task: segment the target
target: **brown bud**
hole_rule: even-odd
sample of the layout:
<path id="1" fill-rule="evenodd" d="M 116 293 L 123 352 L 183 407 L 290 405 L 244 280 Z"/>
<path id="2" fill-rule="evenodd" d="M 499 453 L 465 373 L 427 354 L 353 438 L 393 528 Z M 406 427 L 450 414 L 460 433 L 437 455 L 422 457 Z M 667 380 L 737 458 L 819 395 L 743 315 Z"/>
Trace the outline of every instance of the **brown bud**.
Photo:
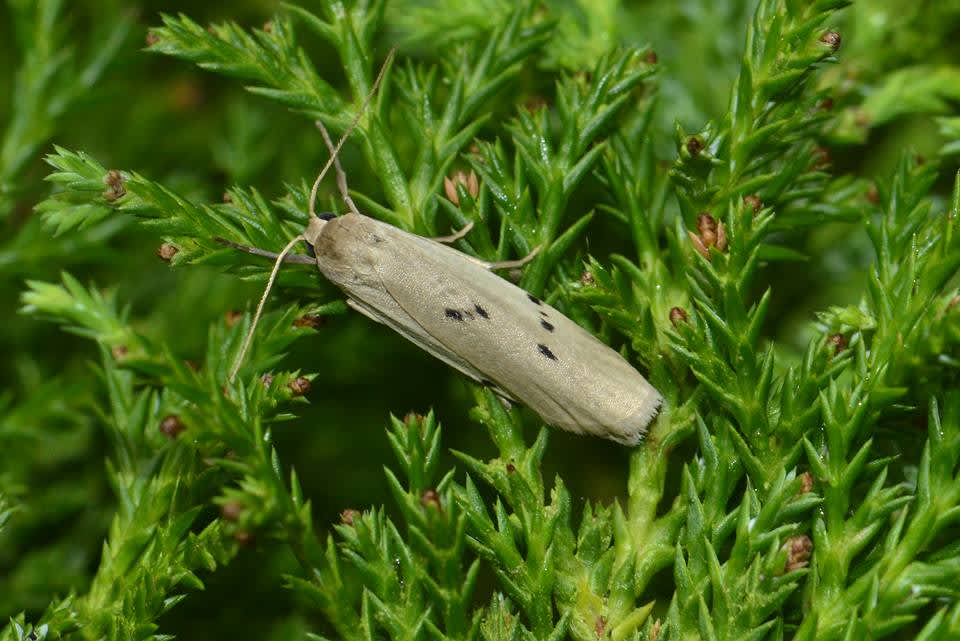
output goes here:
<path id="1" fill-rule="evenodd" d="M 161 39 L 159 35 L 155 31 L 149 30 L 145 37 L 145 41 L 148 47 L 153 46 L 159 43 Z"/>
<path id="2" fill-rule="evenodd" d="M 444 177 L 444 188 L 446 196 L 450 201 L 459 206 L 459 197 L 457 191 L 457 184 L 463 184 L 465 188 L 472 198 L 476 198 L 479 192 L 479 186 L 478 179 L 475 173 L 471 170 L 468 174 L 462 171 L 457 171 L 450 177 Z"/>
<path id="3" fill-rule="evenodd" d="M 814 480 L 812 474 L 809 472 L 804 472 L 800 477 L 801 481 L 800 494 L 804 494 L 808 493 L 812 491 L 814 486 Z"/>
<path id="4" fill-rule="evenodd" d="M 662 623 L 659 618 L 655 620 L 650 629 L 649 637 L 649 641 L 656 641 L 658 638 L 662 627 Z"/>
<path id="5" fill-rule="evenodd" d="M 787 553 L 787 561 L 785 567 L 785 572 L 791 572 L 802 568 L 807 565 L 811 555 L 813 547 L 813 543 L 809 537 L 804 535 L 794 537 L 790 537 L 785 543 L 783 547 Z"/>
<path id="6" fill-rule="evenodd" d="M 834 106 L 834 101 L 831 97 L 827 97 L 818 102 L 817 108 L 821 111 L 831 111 Z"/>
<path id="7" fill-rule="evenodd" d="M 442 510 L 440 496 L 434 489 L 428 489 L 421 495 L 420 499 L 421 505 L 439 510 Z"/>
<path id="8" fill-rule="evenodd" d="M 696 251 L 706 258 L 710 258 L 709 250 L 704 244 L 699 236 L 691 231 L 688 231 L 688 236 Z"/>
<path id="9" fill-rule="evenodd" d="M 222 518 L 228 521 L 235 522 L 237 521 L 244 510 L 244 506 L 240 501 L 232 500 L 224 504 L 221 508 L 221 514 Z"/>
<path id="10" fill-rule="evenodd" d="M 725 252 L 728 246 L 728 243 L 725 231 L 725 227 L 722 221 L 718 223 L 717 233 L 716 248 L 722 252 Z"/>
<path id="11" fill-rule="evenodd" d="M 718 221 L 707 212 L 703 212 L 698 215 L 697 222 L 697 227 L 699 234 L 688 231 L 688 235 L 695 249 L 705 257 L 709 259 L 710 255 L 709 248 L 714 247 L 721 251 L 725 251 L 727 247 L 727 239 L 724 226 L 722 222 Z"/>
<path id="12" fill-rule="evenodd" d="M 828 31 L 821 34 L 820 41 L 830 47 L 832 51 L 836 52 L 840 48 L 842 39 L 841 38 L 841 34 L 835 31 Z"/>
<path id="13" fill-rule="evenodd" d="M 181 112 L 190 112 L 196 109 L 204 100 L 204 94 L 201 88 L 197 83 L 190 81 L 180 81 L 172 86 L 169 96 L 173 108 Z"/>
<path id="14" fill-rule="evenodd" d="M 227 327 L 231 328 L 235 326 L 243 317 L 243 313 L 239 311 L 235 310 L 229 310 L 225 315 L 225 322 Z"/>
<path id="15" fill-rule="evenodd" d="M 948 310 L 952 309 L 957 306 L 960 302 L 960 295 L 955 295 L 949 302 L 947 308 Z"/>
<path id="16" fill-rule="evenodd" d="M 582 285 L 587 286 L 592 286 L 596 284 L 595 278 L 593 274 L 588 271 L 584 271 L 581 275 L 580 280 Z"/>
<path id="17" fill-rule="evenodd" d="M 199 365 L 196 361 L 189 359 L 184 359 L 183 363 L 191 370 L 195 372 L 199 371 Z"/>
<path id="18" fill-rule="evenodd" d="M 697 227 L 701 239 L 704 245 L 708 247 L 715 246 L 718 233 L 718 227 L 716 219 L 706 212 L 701 212 L 697 218 Z"/>
<path id="19" fill-rule="evenodd" d="M 821 145 L 813 149 L 813 156 L 812 169 L 819 170 L 825 169 L 830 165 L 831 161 L 829 150 Z"/>
<path id="20" fill-rule="evenodd" d="M 405 426 L 409 426 L 414 423 L 418 423 L 423 421 L 424 415 L 414 412 L 408 412 L 404 417 L 403 421 Z"/>
<path id="21" fill-rule="evenodd" d="M 103 183 L 107 186 L 102 195 L 108 202 L 112 202 L 126 195 L 125 183 L 125 179 L 120 171 L 112 169 L 107 172 L 103 178 Z"/>
<path id="22" fill-rule="evenodd" d="M 129 351 L 127 347 L 123 345 L 116 345 L 110 350 L 115 360 L 121 360 L 127 355 Z"/>
<path id="23" fill-rule="evenodd" d="M 168 415 L 161 420 L 159 427 L 160 430 L 163 435 L 170 439 L 175 439 L 187 428 L 180 419 L 178 415 Z"/>
<path id="24" fill-rule="evenodd" d="M 523 106 L 528 112 L 532 114 L 544 108 L 548 105 L 546 99 L 538 95 L 528 97 L 524 102 Z"/>
<path id="25" fill-rule="evenodd" d="M 272 384 L 274 380 L 274 376 L 271 374 L 263 374 L 260 378 L 262 384 L 265 388 L 269 388 Z"/>
<path id="26" fill-rule="evenodd" d="M 658 61 L 658 57 L 655 51 L 651 50 L 646 52 L 644 58 L 645 62 L 649 64 L 656 64 Z"/>
<path id="27" fill-rule="evenodd" d="M 837 354 L 845 350 L 848 345 L 848 339 L 841 333 L 835 333 L 828 336 L 827 344 L 834 348 L 834 353 Z"/>
<path id="28" fill-rule="evenodd" d="M 517 470 L 516 469 L 515 465 L 511 462 L 506 465 L 506 471 L 511 474 L 515 472 Z"/>
<path id="29" fill-rule="evenodd" d="M 760 197 L 756 195 L 751 194 L 744 197 L 744 201 L 747 206 L 751 207 L 754 213 L 758 213 L 759 211 L 763 209 L 763 203 Z"/>
<path id="30" fill-rule="evenodd" d="M 294 397 L 303 396 L 309 392 L 311 388 L 311 383 L 309 379 L 305 377 L 299 377 L 287 384 Z"/>
<path id="31" fill-rule="evenodd" d="M 228 203 L 228 204 L 233 202 L 233 198 L 232 194 L 228 191 L 225 191 L 222 195 L 222 202 L 224 203 Z"/>
<path id="32" fill-rule="evenodd" d="M 250 544 L 254 541 L 254 537 L 253 533 L 244 530 L 240 530 L 233 534 L 233 538 L 238 545 L 242 546 L 246 546 Z"/>
<path id="33" fill-rule="evenodd" d="M 344 510 L 340 513 L 340 520 L 341 524 L 349 526 L 353 526 L 356 520 L 361 517 L 361 512 L 357 510 L 348 508 Z"/>
<path id="34" fill-rule="evenodd" d="M 871 184 L 867 191 L 865 195 L 866 199 L 873 204 L 880 204 L 880 197 L 879 192 L 875 184 Z"/>
<path id="35" fill-rule="evenodd" d="M 155 252 L 158 257 L 166 262 L 170 262 L 179 251 L 179 249 L 174 245 L 170 243 L 162 243 Z"/>
<path id="36" fill-rule="evenodd" d="M 303 328 L 318 329 L 327 323 L 327 317 L 317 314 L 306 314 L 294 320 L 293 326 L 299 328 Z"/>
<path id="37" fill-rule="evenodd" d="M 699 155 L 703 149 L 704 145 L 702 141 L 698 136 L 692 136 L 687 139 L 686 144 L 686 148 L 691 157 L 695 157 Z"/>
<path id="38" fill-rule="evenodd" d="M 607 630 L 607 618 L 601 615 L 596 619 L 594 629 L 595 634 L 598 639 L 602 639 L 606 636 Z"/>
<path id="39" fill-rule="evenodd" d="M 267 33 L 272 33 L 274 29 L 274 25 L 272 21 L 268 21 L 263 24 L 262 30 Z"/>
<path id="40" fill-rule="evenodd" d="M 688 322 L 688 314 L 683 308 L 679 307 L 672 307 L 669 313 L 669 318 L 673 326 L 677 327 L 679 323 L 683 322 L 684 323 Z"/>

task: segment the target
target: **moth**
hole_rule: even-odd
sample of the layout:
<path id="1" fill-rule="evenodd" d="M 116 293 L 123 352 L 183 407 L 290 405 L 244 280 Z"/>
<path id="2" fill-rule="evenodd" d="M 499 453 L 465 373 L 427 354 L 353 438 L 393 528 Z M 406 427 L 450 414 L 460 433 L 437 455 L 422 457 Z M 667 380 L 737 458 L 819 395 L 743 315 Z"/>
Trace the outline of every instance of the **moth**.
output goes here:
<path id="1" fill-rule="evenodd" d="M 335 148 L 321 123 L 317 123 L 331 154 L 336 171 L 338 185 L 349 212 L 339 216 L 313 213 L 316 190 L 324 172 L 316 180 L 310 204 L 310 219 L 303 234 L 292 240 L 281 254 L 226 243 L 250 253 L 276 258 L 271 284 L 282 261 L 315 264 L 322 274 L 346 294 L 349 307 L 390 328 L 439 359 L 508 400 L 528 406 L 548 424 L 572 432 L 599 436 L 630 446 L 637 444 L 661 405 L 661 394 L 622 356 L 547 303 L 493 273 L 492 268 L 516 267 L 530 258 L 498 264 L 486 263 L 444 244 L 468 234 L 471 225 L 445 239 L 428 239 L 359 213 L 349 194 L 337 154 L 349 130 Z M 287 253 L 302 239 L 312 246 L 315 257 Z M 266 291 L 231 378 L 237 371 L 267 297 Z"/>

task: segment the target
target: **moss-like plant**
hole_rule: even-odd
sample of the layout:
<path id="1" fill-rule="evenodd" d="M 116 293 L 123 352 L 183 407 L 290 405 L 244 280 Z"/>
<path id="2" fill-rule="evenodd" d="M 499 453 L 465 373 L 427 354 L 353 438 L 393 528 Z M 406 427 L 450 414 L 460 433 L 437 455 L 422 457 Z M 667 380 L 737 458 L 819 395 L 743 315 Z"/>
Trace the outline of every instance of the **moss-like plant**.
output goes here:
<path id="1" fill-rule="evenodd" d="M 189 15 L 42 0 L 8 3 L 14 40 L 0 63 L 15 61 L 0 157 L 0 280 L 10 308 L 3 375 L 11 390 L 0 397 L 0 568 L 0 603 L 11 618 L 0 639 L 165 639 L 170 637 L 380 640 L 831 640 L 960 638 L 960 298 L 954 284 L 960 265 L 960 178 L 949 164 L 958 147 L 956 30 L 960 13 L 949 1 L 918 12 L 898 0 L 653 3 L 360 0 L 281 5 L 265 23 L 255 3 L 233 19 L 206 22 Z M 474 223 L 460 250 L 490 261 L 540 253 L 515 277 L 630 358 L 667 399 L 643 444 L 630 450 L 552 433 L 536 416 L 388 341 L 309 266 L 286 267 L 236 382 L 227 379 L 252 314 L 224 310 L 255 298 L 271 270 L 270 262 L 232 249 L 221 240 L 277 251 L 304 227 L 312 172 L 327 159 L 313 120 L 341 134 L 359 118 L 344 152 L 356 203 L 368 214 L 414 233 L 435 236 Z M 389 398 L 391 380 L 402 393 L 372 419 L 388 429 L 369 431 L 364 396 Z M 368 107 L 362 110 L 387 51 L 395 42 L 399 51 Z M 49 196 L 43 197 L 39 156 L 50 142 Z M 241 83 L 247 94 L 190 69 L 182 61 Z M 151 24 L 141 53 L 129 36 L 138 20 Z M 435 410 L 413 413 L 411 379 Z M 454 449 L 441 442 L 440 420 L 457 428 Z M 323 203 L 342 211 L 333 186 L 324 186 Z M 465 436 L 471 422 L 485 427 L 488 440 Z M 384 481 L 369 480 L 391 450 Z M 160 267 L 139 258 L 159 245 Z M 620 488 L 590 482 L 604 475 Z"/>

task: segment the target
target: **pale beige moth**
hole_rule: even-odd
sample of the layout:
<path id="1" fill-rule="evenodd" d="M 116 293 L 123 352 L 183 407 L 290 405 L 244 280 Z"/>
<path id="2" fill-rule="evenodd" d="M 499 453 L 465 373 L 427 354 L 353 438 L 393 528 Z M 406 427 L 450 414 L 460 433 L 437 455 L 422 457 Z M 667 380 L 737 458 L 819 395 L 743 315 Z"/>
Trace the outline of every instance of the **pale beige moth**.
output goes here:
<path id="1" fill-rule="evenodd" d="M 320 127 L 337 171 L 338 185 L 350 212 L 339 216 L 313 214 L 317 182 L 311 199 L 309 223 L 301 236 L 295 237 L 279 255 L 247 247 L 237 247 L 256 254 L 278 258 L 271 280 L 275 277 L 281 261 L 315 264 L 322 274 L 345 293 L 350 307 L 385 325 L 480 384 L 492 387 L 501 397 L 530 407 L 548 424 L 572 432 L 603 437 L 627 445 L 637 445 L 661 404 L 661 394 L 622 356 L 547 303 L 493 273 L 490 268 L 506 266 L 488 264 L 436 240 L 419 236 L 359 213 L 347 192 L 345 178 L 336 156 L 344 139 L 334 148 L 324 128 Z M 316 258 L 287 252 L 302 239 L 311 244 Z M 252 335 L 252 329 L 236 363 L 238 367 Z M 463 236 L 469 228 L 444 242 Z M 267 296 L 265 291 L 257 317 Z"/>

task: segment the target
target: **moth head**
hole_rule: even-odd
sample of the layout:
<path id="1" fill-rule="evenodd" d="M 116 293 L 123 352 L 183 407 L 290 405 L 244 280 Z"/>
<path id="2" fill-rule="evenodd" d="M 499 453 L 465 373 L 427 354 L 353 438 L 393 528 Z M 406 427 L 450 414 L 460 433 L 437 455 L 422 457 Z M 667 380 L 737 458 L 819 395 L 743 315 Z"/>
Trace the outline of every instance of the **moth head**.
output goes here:
<path id="1" fill-rule="evenodd" d="M 303 237 L 311 247 L 316 246 L 325 226 L 329 220 L 335 218 L 335 214 L 326 212 L 311 216 L 309 221 L 303 233 Z"/>

